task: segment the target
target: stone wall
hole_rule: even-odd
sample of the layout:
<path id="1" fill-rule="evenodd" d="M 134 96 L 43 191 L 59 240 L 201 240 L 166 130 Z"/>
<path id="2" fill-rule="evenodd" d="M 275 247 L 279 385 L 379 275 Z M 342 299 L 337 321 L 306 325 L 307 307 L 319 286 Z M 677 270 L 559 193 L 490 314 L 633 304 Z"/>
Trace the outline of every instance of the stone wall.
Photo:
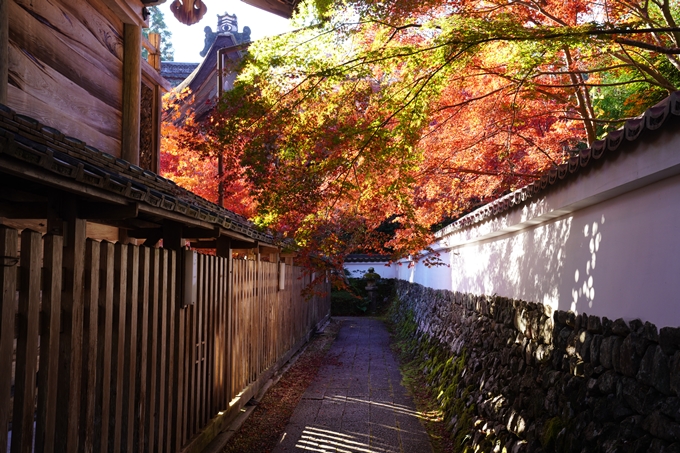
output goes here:
<path id="1" fill-rule="evenodd" d="M 456 436 L 471 451 L 549 452 L 680 452 L 680 328 L 665 327 L 658 331 L 655 325 L 637 320 L 628 322 L 560 311 L 553 314 L 542 305 L 497 297 L 483 297 L 432 289 L 400 280 L 397 284 L 397 299 L 391 315 L 397 327 L 411 325 L 420 346 L 416 348 L 424 361 L 429 384 L 436 387 L 446 420 Z"/>

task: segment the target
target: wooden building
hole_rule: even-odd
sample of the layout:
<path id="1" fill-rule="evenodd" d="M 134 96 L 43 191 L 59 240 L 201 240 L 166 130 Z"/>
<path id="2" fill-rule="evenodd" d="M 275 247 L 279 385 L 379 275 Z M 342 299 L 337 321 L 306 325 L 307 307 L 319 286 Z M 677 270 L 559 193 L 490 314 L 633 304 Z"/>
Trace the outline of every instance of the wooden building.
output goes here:
<path id="1" fill-rule="evenodd" d="M 159 165 L 161 94 L 171 86 L 159 75 L 158 39 L 142 37 L 148 3 L 136 0 L 0 0 L 0 452 L 13 452 L 141 451 L 198 452 L 212 440 L 329 313 L 328 297 L 320 296 L 308 302 L 301 297 L 302 286 L 313 280 L 304 270 L 283 264 L 273 238 L 244 219 L 181 188 L 158 175 Z M 232 260 L 233 250 L 247 251 L 252 260 Z M 150 52 L 149 62 L 141 58 L 143 46 Z M 192 248 L 213 251 L 209 256 L 187 249 Z"/>

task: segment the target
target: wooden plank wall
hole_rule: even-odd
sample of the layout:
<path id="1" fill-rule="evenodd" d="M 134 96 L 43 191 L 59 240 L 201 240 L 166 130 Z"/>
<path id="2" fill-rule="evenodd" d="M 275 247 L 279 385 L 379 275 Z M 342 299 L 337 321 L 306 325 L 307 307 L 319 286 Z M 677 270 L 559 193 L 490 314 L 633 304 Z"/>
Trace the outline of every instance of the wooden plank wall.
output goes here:
<path id="1" fill-rule="evenodd" d="M 107 452 L 179 452 L 243 391 L 280 359 L 330 311 L 329 297 L 302 298 L 301 291 L 311 280 L 300 268 L 286 268 L 285 290 L 278 290 L 278 264 L 199 255 L 198 266 L 199 291 L 196 303 L 183 309 L 178 308 L 177 254 L 173 251 L 92 240 L 73 234 L 66 248 L 62 237 L 0 227 L 0 369 L 17 371 L 0 373 L 0 453 L 11 438 L 9 452 L 46 452 L 96 451 Z"/>
<path id="2" fill-rule="evenodd" d="M 49 126 L 56 128 L 66 135 L 76 137 L 103 151 L 119 156 L 121 147 L 123 23 L 101 0 L 9 0 L 9 37 L 8 106 L 20 113 L 32 117 Z"/>

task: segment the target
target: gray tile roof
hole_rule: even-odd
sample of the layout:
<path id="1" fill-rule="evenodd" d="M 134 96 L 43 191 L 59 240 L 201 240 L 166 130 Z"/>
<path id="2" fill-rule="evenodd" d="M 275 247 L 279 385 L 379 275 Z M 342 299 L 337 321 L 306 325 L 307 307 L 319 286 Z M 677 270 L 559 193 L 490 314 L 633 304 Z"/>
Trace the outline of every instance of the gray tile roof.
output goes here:
<path id="1" fill-rule="evenodd" d="M 240 234 L 257 241 L 273 243 L 272 236 L 262 232 L 245 218 L 204 199 L 161 176 L 90 146 L 75 138 L 65 136 L 59 131 L 44 125 L 32 118 L 16 113 L 0 103 L 0 155 L 9 156 L 31 166 L 37 167 L 76 182 L 84 186 L 94 187 L 128 199 L 132 202 L 142 203 L 189 218 L 197 219 Z"/>

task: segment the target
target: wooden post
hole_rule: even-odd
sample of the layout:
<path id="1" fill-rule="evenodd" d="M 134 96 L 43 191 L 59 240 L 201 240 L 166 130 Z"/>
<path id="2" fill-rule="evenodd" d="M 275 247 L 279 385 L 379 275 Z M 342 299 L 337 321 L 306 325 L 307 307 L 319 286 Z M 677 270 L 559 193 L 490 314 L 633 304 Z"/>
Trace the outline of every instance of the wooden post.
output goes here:
<path id="1" fill-rule="evenodd" d="M 163 248 L 177 251 L 181 250 L 182 246 L 184 245 L 182 239 L 182 225 L 178 223 L 172 222 L 164 222 L 163 227 Z"/>
<path id="2" fill-rule="evenodd" d="M 60 359 L 56 414 L 57 432 L 55 440 L 55 451 L 60 452 L 78 451 L 79 447 L 81 374 L 82 359 L 84 302 L 83 298 L 86 233 L 86 220 L 77 218 L 77 208 L 75 200 L 68 200 L 63 213 L 67 224 L 63 258 L 63 271 L 64 285 L 62 289 L 62 329 L 60 341 Z"/>
<path id="3" fill-rule="evenodd" d="M 44 255 L 43 262 L 44 272 L 43 276 L 44 280 L 41 308 L 41 314 L 44 324 L 40 339 L 41 344 L 39 373 L 38 374 L 38 404 L 37 408 L 35 450 L 46 453 L 52 453 L 54 445 L 55 427 L 55 410 L 57 398 L 57 390 L 59 358 L 59 342 L 61 319 L 61 301 L 63 236 L 53 235 L 48 233 L 44 238 Z"/>
<path id="4" fill-rule="evenodd" d="M 161 67 L 161 53 L 160 49 L 161 45 L 161 37 L 159 33 L 149 33 L 148 38 L 149 41 L 154 50 L 149 52 L 147 60 L 156 71 L 160 71 Z"/>
<path id="5" fill-rule="evenodd" d="M 0 104 L 7 104 L 8 94 L 8 76 L 9 54 L 9 41 L 8 37 L 9 21 L 9 2 L 13 0 L 0 0 Z"/>
<path id="6" fill-rule="evenodd" d="M 11 370 L 13 359 L 14 329 L 16 311 L 15 304 L 18 256 L 18 231 L 0 225 L 0 275 L 0 370 Z M 1 450 L 7 447 L 7 429 L 9 418 L 10 406 L 7 399 L 11 391 L 12 373 L 4 372 L 0 374 L 0 396 L 2 402 L 0 406 L 0 441 Z"/>
<path id="7" fill-rule="evenodd" d="M 135 165 L 139 165 L 140 141 L 140 126 L 141 74 L 142 30 L 140 26 L 131 24 L 124 24 L 124 46 L 123 69 L 123 113 L 122 117 L 121 158 Z"/>

